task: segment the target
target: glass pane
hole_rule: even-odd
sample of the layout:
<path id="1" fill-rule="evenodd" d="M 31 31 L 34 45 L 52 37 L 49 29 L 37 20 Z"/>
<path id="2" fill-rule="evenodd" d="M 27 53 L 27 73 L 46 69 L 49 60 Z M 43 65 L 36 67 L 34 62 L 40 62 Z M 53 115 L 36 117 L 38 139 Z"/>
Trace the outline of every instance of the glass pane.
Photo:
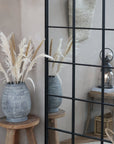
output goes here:
<path id="1" fill-rule="evenodd" d="M 97 92 L 98 90 L 99 94 L 99 101 L 100 99 L 100 94 L 101 90 L 99 87 L 98 89 L 99 75 L 101 75 L 101 68 L 94 67 L 80 66 L 76 66 L 76 72 L 75 70 L 76 77 L 75 81 L 76 83 L 75 87 L 76 91 L 75 97 L 78 98 L 87 100 L 88 99 L 94 97 L 92 96 L 89 97 L 88 94 L 91 92 L 93 95 L 95 91 Z M 98 101 L 97 98 L 96 100 Z"/>
<path id="2" fill-rule="evenodd" d="M 55 88 L 53 92 L 49 92 L 50 93 L 48 94 L 55 95 L 68 97 L 72 97 L 72 66 L 67 64 L 63 64 L 55 63 L 50 62 L 49 64 L 50 68 L 49 70 L 51 71 L 50 74 L 49 78 L 49 82 L 51 85 L 50 84 L 50 89 L 49 91 L 51 90 L 51 86 L 53 88 Z M 60 91 L 57 91 L 56 86 L 57 85 L 53 82 L 56 82 L 56 79 L 59 85 L 60 85 L 61 89 L 62 92 L 60 94 Z M 56 72 L 53 70 L 55 70 L 60 66 L 59 72 L 56 73 L 58 74 L 55 74 L 52 73 L 53 71 Z M 55 69 L 52 68 L 53 66 L 53 63 Z M 51 75 L 51 73 L 53 74 L 54 75 Z"/>
<path id="3" fill-rule="evenodd" d="M 75 140 L 75 144 L 100 144 L 100 141 L 88 138 L 84 137 L 77 136 Z"/>
<path id="4" fill-rule="evenodd" d="M 76 56 L 76 63 L 88 64 L 95 65 L 101 65 L 101 61 L 99 57 L 100 52 L 102 48 L 102 35 L 101 31 L 99 31 L 89 30 L 88 32 L 85 30 L 81 30 L 82 35 L 86 35 L 86 40 L 78 42 L 77 41 Z M 78 37 L 78 33 L 76 33 L 76 37 Z M 80 34 L 79 37 L 81 38 Z"/>
<path id="5" fill-rule="evenodd" d="M 71 126 L 72 114 L 71 110 L 72 112 L 72 102 L 71 100 L 63 99 L 62 100 L 62 104 L 60 106 L 58 111 L 54 112 L 53 113 L 54 108 L 52 106 L 51 108 L 51 112 L 50 110 L 48 116 L 49 122 L 49 127 L 55 128 L 71 132 Z"/>
<path id="6" fill-rule="evenodd" d="M 62 0 L 57 1 L 59 0 L 56 0 L 52 1 L 54 0 L 49 0 L 49 25 L 54 26 L 68 26 L 68 20 L 67 22 L 68 18 L 68 12 L 67 1 L 65 0 L 60 1 Z"/>
<path id="7" fill-rule="evenodd" d="M 80 134 L 83 135 L 81 134 L 87 135 L 92 137 L 96 137 L 99 135 L 96 135 L 95 124 L 95 120 L 96 116 L 101 114 L 101 108 L 100 104 L 87 103 L 85 102 L 76 101 L 75 104 L 75 123 L 76 121 L 75 125 L 76 129 L 75 127 L 75 132 Z"/>
<path id="8" fill-rule="evenodd" d="M 66 134 L 64 133 L 58 132 L 60 144 L 71 144 L 72 140 L 71 137 L 73 137 L 69 134 Z M 54 143 L 53 142 L 53 144 L 54 144 Z"/>
<path id="9" fill-rule="evenodd" d="M 114 8 L 113 10 L 114 5 L 114 1 L 112 0 L 108 1 L 106 0 L 106 28 L 109 28 L 114 29 L 114 22 L 112 16 L 113 18 L 112 14 L 114 13 Z"/>
<path id="10" fill-rule="evenodd" d="M 68 33 L 68 29 L 55 29 L 51 28 L 50 30 L 49 28 L 49 53 L 50 55 L 50 50 L 51 48 L 51 53 L 53 57 L 54 55 L 54 59 L 57 61 L 70 62 L 72 62 L 72 39 L 73 38 L 69 37 Z"/>
<path id="11" fill-rule="evenodd" d="M 89 0 L 85 2 L 84 0 L 76 0 L 75 2 L 76 4 L 76 8 L 75 6 L 76 12 L 75 14 L 76 18 L 76 27 L 84 27 L 88 28 L 93 27 L 101 27 L 101 22 L 102 22 L 101 18 L 102 16 L 101 1 L 97 0 Z M 72 26 L 72 0 L 67 0 L 69 1 L 63 0 L 49 0 L 49 25 L 54 26 Z"/>

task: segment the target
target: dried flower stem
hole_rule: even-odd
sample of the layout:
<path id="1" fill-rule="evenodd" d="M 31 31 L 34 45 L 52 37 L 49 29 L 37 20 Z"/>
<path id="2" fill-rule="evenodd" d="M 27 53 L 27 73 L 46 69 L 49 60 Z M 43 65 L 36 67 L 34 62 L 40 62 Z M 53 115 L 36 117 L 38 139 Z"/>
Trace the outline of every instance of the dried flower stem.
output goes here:
<path id="1" fill-rule="evenodd" d="M 50 44 L 50 49 L 49 54 L 51 57 L 52 53 L 52 46 L 53 40 L 52 38 Z"/>
<path id="2" fill-rule="evenodd" d="M 29 40 L 27 48 L 25 53 L 26 57 L 28 54 L 31 42 L 31 40 Z"/>
<path id="3" fill-rule="evenodd" d="M 32 60 L 36 57 L 37 53 L 44 41 L 43 39 L 42 41 L 38 47 L 37 48 L 33 55 Z"/>
<path id="4" fill-rule="evenodd" d="M 59 42 L 59 45 L 57 51 L 54 55 L 53 57 L 55 61 L 59 60 L 59 58 L 63 56 L 62 53 L 61 49 L 63 40 L 62 37 Z M 55 63 L 52 63 L 52 70 L 54 67 Z"/>
<path id="5" fill-rule="evenodd" d="M 57 60 L 60 61 L 64 61 L 64 60 L 67 56 L 71 50 L 72 46 L 72 39 L 70 38 L 68 42 L 65 50 L 63 54 L 62 51 L 62 41 L 64 40 L 60 39 L 59 44 L 57 51 L 53 56 L 54 60 L 57 61 Z M 56 63 L 52 63 L 52 68 L 51 66 L 52 74 L 57 75 L 58 75 L 59 72 L 61 68 L 61 63 L 57 64 Z M 52 41 L 51 39 L 50 45 L 50 49 L 52 49 Z M 54 69 L 56 65 L 56 70 L 54 73 Z"/>
<path id="6" fill-rule="evenodd" d="M 70 51 L 72 47 L 72 40 L 68 42 L 66 51 L 65 52 L 63 55 L 64 57 L 62 57 L 60 61 L 64 61 L 65 57 L 66 57 Z M 59 62 L 56 73 L 59 73 L 61 66 L 61 64 Z"/>

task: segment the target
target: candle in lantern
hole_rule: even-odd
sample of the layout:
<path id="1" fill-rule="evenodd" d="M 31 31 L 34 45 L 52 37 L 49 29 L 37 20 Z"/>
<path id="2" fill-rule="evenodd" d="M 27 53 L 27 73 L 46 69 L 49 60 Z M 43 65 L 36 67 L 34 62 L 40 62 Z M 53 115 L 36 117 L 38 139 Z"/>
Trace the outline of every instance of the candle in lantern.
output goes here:
<path id="1" fill-rule="evenodd" d="M 109 78 L 108 74 L 105 74 L 104 79 L 105 77 L 105 84 Z"/>

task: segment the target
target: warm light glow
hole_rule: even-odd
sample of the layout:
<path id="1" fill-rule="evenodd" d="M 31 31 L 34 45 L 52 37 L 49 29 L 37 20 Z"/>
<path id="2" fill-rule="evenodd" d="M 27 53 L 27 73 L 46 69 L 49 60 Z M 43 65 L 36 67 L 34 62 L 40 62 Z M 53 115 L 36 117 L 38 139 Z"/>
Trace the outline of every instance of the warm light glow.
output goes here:
<path id="1" fill-rule="evenodd" d="M 109 78 L 108 74 L 105 74 L 104 79 L 105 77 L 105 81 L 106 83 L 108 78 Z"/>

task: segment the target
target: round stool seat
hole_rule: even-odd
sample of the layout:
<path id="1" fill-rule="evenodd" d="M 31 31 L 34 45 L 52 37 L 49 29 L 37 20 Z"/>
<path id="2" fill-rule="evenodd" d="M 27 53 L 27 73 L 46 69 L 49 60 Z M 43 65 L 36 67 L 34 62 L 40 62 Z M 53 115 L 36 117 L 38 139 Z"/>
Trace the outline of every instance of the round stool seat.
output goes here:
<path id="1" fill-rule="evenodd" d="M 15 123 L 7 122 L 5 118 L 4 119 L 0 119 L 0 127 L 2 127 L 8 129 L 23 129 L 33 127 L 39 124 L 40 120 L 40 118 L 34 115 L 29 115 L 28 118 L 28 120 L 24 122 Z"/>
<path id="2" fill-rule="evenodd" d="M 23 122 L 20 122 L 16 123 L 8 122 L 7 123 L 6 118 L 0 119 L 0 127 L 6 128 L 7 130 L 6 138 L 5 143 L 6 144 L 19 144 L 19 132 L 21 129 L 25 129 L 26 131 L 27 136 L 28 140 L 28 144 L 37 144 L 35 136 L 33 130 L 35 126 L 39 124 L 40 120 L 40 118 L 34 115 L 29 115 L 28 118 L 29 119 Z"/>
<path id="3" fill-rule="evenodd" d="M 59 111 L 55 113 L 49 113 L 48 116 L 49 119 L 55 119 L 60 118 L 65 116 L 65 111 L 61 109 L 59 109 Z"/>

